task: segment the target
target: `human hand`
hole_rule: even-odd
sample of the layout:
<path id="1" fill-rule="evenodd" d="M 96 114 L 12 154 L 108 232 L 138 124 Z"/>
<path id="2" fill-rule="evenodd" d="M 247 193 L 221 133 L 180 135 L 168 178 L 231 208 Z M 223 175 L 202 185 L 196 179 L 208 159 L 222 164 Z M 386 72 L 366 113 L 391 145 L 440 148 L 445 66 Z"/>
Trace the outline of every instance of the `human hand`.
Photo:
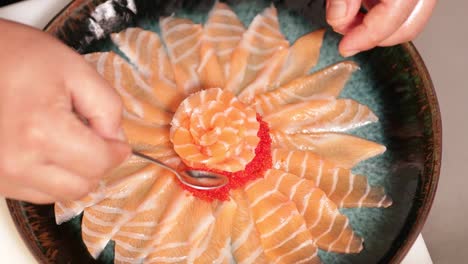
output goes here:
<path id="1" fill-rule="evenodd" d="M 437 1 L 435 0 L 331 0 L 327 0 L 327 22 L 332 26 L 335 31 L 344 35 L 339 45 L 339 50 L 342 55 L 346 57 L 378 46 L 390 46 L 412 40 L 421 32 L 428 21 Z M 365 15 L 359 12 L 361 4 L 369 11 Z"/>
<path id="2" fill-rule="evenodd" d="M 37 203 L 43 203 L 80 198 L 92 190 L 106 172 L 121 163 L 129 154 L 130 150 L 127 144 L 123 142 L 123 134 L 120 129 L 122 105 L 118 96 L 114 91 L 82 57 L 46 33 L 16 23 L 0 20 L 0 97 L 0 196 Z M 87 119 L 89 127 L 82 123 L 74 112 Z"/>

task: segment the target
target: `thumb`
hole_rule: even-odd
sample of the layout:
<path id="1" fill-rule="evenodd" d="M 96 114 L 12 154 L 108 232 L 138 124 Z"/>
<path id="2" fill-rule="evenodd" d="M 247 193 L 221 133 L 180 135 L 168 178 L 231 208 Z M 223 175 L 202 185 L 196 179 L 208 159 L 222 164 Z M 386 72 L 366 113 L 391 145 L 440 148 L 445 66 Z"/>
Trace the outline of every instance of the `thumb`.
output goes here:
<path id="1" fill-rule="evenodd" d="M 348 31 L 353 27 L 358 24 L 362 21 L 362 14 L 359 14 L 359 10 L 361 6 L 361 0 L 327 0 L 326 11 L 326 19 L 329 24 L 335 31 L 339 33 L 344 34 Z"/>

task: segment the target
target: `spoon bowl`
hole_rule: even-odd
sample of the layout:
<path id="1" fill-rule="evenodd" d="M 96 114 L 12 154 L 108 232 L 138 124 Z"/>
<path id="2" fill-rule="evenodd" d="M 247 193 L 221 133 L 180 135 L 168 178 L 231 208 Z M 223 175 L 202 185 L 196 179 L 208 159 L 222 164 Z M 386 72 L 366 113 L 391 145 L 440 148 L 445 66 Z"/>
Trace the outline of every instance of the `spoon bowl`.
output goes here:
<path id="1" fill-rule="evenodd" d="M 179 180 L 185 185 L 195 189 L 202 190 L 212 190 L 220 188 L 226 185 L 229 181 L 228 177 L 224 175 L 212 172 L 205 171 L 199 170 L 177 170 L 169 166 L 161 161 L 140 152 L 133 150 L 132 153 L 137 156 L 162 167 L 169 170 L 174 173 Z"/>

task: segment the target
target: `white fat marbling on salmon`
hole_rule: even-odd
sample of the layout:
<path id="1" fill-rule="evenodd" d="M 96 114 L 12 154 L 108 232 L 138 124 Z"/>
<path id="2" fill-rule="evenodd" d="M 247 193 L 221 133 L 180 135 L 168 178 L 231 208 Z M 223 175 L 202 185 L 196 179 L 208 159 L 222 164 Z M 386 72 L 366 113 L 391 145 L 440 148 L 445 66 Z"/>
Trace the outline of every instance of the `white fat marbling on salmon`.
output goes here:
<path id="1" fill-rule="evenodd" d="M 171 34 L 186 30 L 191 29 L 193 25 L 189 24 L 179 24 L 177 25 L 172 27 L 168 30 L 164 32 L 164 36 L 167 37 L 169 37 Z M 182 39 L 178 41 L 183 41 Z M 189 35 L 188 37 L 190 37 Z M 175 43 L 174 45 L 176 45 Z"/>
<path id="2" fill-rule="evenodd" d="M 281 261 L 283 258 L 296 253 L 297 252 L 307 247 L 313 246 L 313 242 L 311 240 L 307 240 L 303 242 L 303 243 L 292 249 L 287 253 L 283 255 L 276 259 L 275 263 L 282 263 L 282 261 Z"/>
<path id="3" fill-rule="evenodd" d="M 187 257 L 185 256 L 182 256 L 178 257 L 154 257 L 147 260 L 145 260 L 149 263 L 179 263 L 185 260 L 186 260 Z"/>
<path id="4" fill-rule="evenodd" d="M 288 205 L 289 203 L 290 202 L 287 202 L 279 204 L 277 206 L 273 208 L 268 212 L 264 215 L 260 217 L 255 220 L 255 223 L 258 224 L 262 222 L 268 218 L 269 217 L 273 215 L 282 208 Z"/>
<path id="5" fill-rule="evenodd" d="M 115 78 L 115 82 L 114 83 L 115 87 L 121 96 L 125 98 L 130 103 L 132 107 L 132 111 L 139 117 L 143 118 L 145 113 L 144 112 L 143 107 L 136 98 L 135 98 L 123 88 L 121 82 L 122 74 L 121 70 L 122 62 L 115 57 L 113 61 Z M 99 65 L 98 68 L 99 70 Z"/>
<path id="6" fill-rule="evenodd" d="M 197 71 L 198 72 L 199 72 L 206 67 L 207 64 L 210 58 L 215 55 L 215 51 L 214 50 L 210 50 L 206 53 L 205 53 L 201 60 L 200 65 Z"/>
<path id="7" fill-rule="evenodd" d="M 330 243 L 327 249 L 327 251 L 332 251 L 335 245 L 340 239 L 345 232 L 346 229 L 349 225 L 349 220 L 346 218 L 345 226 L 344 224 L 343 227 L 340 233 L 340 235 L 335 238 L 335 240 Z"/>
<path id="8" fill-rule="evenodd" d="M 289 218 L 284 219 L 282 223 L 270 231 L 271 232 L 261 234 L 261 238 L 267 238 L 274 235 L 277 232 L 283 228 L 287 225 L 289 224 L 289 222 L 298 214 L 291 214 L 287 217 Z M 304 231 L 303 229 L 302 231 Z"/>
<path id="9" fill-rule="evenodd" d="M 241 40 L 243 38 L 239 36 L 221 36 L 213 37 L 206 35 L 203 37 L 203 41 L 204 40 L 212 42 L 226 42 L 235 41 L 237 42 Z"/>
<path id="10" fill-rule="evenodd" d="M 245 28 L 241 26 L 232 24 L 221 23 L 217 22 L 210 22 L 212 23 L 208 23 L 205 25 L 205 29 L 220 29 L 228 31 L 226 32 L 235 31 L 241 33 L 245 32 Z"/>
<path id="11" fill-rule="evenodd" d="M 247 227 L 237 239 L 232 244 L 232 250 L 235 251 L 241 247 L 247 240 L 251 233 L 254 229 L 254 223 L 252 222 L 251 221 Z"/>
<path id="12" fill-rule="evenodd" d="M 285 244 L 289 242 L 291 240 L 298 236 L 298 235 L 302 233 L 307 232 L 307 229 L 302 224 L 299 229 L 295 231 L 282 241 L 275 246 L 267 249 L 265 249 L 265 252 L 273 251 L 274 250 L 280 248 Z"/>
<path id="13" fill-rule="evenodd" d="M 370 192 L 370 188 L 367 184 L 365 191 L 365 192 L 359 200 L 358 203 L 358 207 L 362 207 L 363 202 L 367 197 Z"/>
<path id="14" fill-rule="evenodd" d="M 252 251 L 250 255 L 246 258 L 240 262 L 238 263 L 241 264 L 251 264 L 255 263 L 255 261 L 262 253 L 263 255 L 263 248 L 259 247 L 256 250 Z"/>
<path id="15" fill-rule="evenodd" d="M 344 203 L 344 202 L 352 192 L 354 188 L 354 177 L 349 177 L 348 189 L 347 193 L 343 196 L 343 198 L 339 205 L 341 207 L 343 207 Z"/>

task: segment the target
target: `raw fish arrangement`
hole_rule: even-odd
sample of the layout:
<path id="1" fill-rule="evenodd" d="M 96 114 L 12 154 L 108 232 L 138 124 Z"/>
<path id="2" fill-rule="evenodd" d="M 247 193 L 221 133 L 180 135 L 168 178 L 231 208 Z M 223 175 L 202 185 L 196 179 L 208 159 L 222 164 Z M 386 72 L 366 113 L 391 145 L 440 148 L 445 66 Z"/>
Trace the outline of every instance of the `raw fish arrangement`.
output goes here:
<path id="1" fill-rule="evenodd" d="M 246 27 L 225 3 L 216 2 L 203 26 L 188 19 L 174 16 L 161 18 L 159 22 L 161 34 L 139 28 L 128 28 L 110 37 L 128 60 L 113 52 L 86 53 L 85 58 L 119 93 L 125 106 L 123 125 L 128 141 L 136 150 L 161 160 L 175 168 L 190 168 L 221 173 L 229 177 L 229 184 L 215 190 L 196 190 L 184 185 L 171 172 L 134 156 L 103 178 L 98 189 L 80 200 L 55 203 L 56 222 L 60 224 L 82 213 L 82 238 L 91 255 L 97 258 L 111 240 L 115 242 L 114 263 L 320 263 L 317 249 L 341 253 L 359 253 L 363 248 L 363 239 L 355 233 L 346 215 L 340 213 L 339 208 L 388 207 L 393 203 L 382 188 L 369 185 L 366 176 L 352 174 L 351 169 L 360 162 L 383 153 L 385 146 L 343 132 L 379 121 L 371 109 L 351 99 L 337 98 L 351 75 L 359 67 L 352 61 L 343 61 L 308 74 L 318 61 L 325 30 L 311 32 L 290 43 L 281 32 L 275 7 L 268 7 Z"/>

